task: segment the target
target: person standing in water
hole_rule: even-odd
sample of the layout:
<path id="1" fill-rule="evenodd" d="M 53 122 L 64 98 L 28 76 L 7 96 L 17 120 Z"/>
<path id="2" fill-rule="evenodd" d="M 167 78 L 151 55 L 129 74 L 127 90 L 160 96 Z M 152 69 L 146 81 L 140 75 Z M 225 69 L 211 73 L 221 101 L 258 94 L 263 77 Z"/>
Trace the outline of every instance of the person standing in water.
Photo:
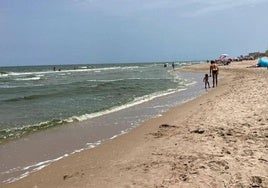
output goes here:
<path id="1" fill-rule="evenodd" d="M 213 84 L 213 88 L 216 86 L 217 87 L 218 80 L 219 68 L 216 62 L 215 61 L 211 61 L 210 70 L 210 78 L 212 74 Z"/>

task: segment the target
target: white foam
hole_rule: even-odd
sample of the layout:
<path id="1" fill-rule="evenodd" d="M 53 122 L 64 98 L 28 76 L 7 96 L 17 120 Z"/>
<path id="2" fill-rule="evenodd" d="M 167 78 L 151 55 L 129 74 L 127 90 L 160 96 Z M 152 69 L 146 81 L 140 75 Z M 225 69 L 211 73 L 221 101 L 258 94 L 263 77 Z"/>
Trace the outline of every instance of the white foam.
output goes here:
<path id="1" fill-rule="evenodd" d="M 15 86 L 5 85 L 0 85 L 0 88 L 17 88 L 19 86 Z"/>
<path id="2" fill-rule="evenodd" d="M 30 85 L 23 85 L 25 86 L 19 85 L 15 86 L 7 85 L 0 85 L 0 88 L 20 88 L 35 87 L 39 87 L 44 85 L 42 84 L 38 84 L 34 85 L 32 84 Z"/>
<path id="3" fill-rule="evenodd" d="M 147 102 L 156 98 L 172 94 L 179 91 L 185 90 L 186 89 L 181 89 L 177 90 L 175 89 L 171 89 L 165 92 L 158 92 L 148 95 L 134 99 L 134 101 L 121 106 L 119 106 L 109 109 L 99 112 L 89 114 L 85 114 L 80 116 L 73 116 L 65 120 L 67 122 L 79 121 L 83 121 L 97 117 L 121 110 L 132 107 L 136 105 L 143 104 L 141 103 Z"/>
<path id="4" fill-rule="evenodd" d="M 125 79 L 115 79 L 113 80 L 88 80 L 86 81 L 93 82 L 112 82 L 121 81 Z"/>
<path id="5" fill-rule="evenodd" d="M 20 78 L 14 79 L 17 81 L 24 81 L 35 80 L 39 80 L 42 78 L 38 76 L 37 77 L 25 78 Z"/>
<path id="6" fill-rule="evenodd" d="M 81 69 L 87 69 L 89 67 L 85 66 L 82 66 L 77 68 Z"/>
<path id="7" fill-rule="evenodd" d="M 86 66 L 83 66 L 84 68 L 68 70 L 55 71 L 51 70 L 47 71 L 27 72 L 9 72 L 4 74 L 0 74 L 2 76 L 13 76 L 30 75 L 38 75 L 43 74 L 41 75 L 48 74 L 56 74 L 80 72 L 90 72 L 99 71 L 116 70 L 133 69 L 137 69 L 141 67 L 137 66 L 126 66 L 128 67 L 120 66 L 113 67 L 95 68 L 86 68 Z"/>
<path id="8" fill-rule="evenodd" d="M 74 151 L 69 154 L 64 154 L 64 155 L 54 159 L 43 161 L 21 168 L 21 167 L 14 168 L 9 170 L 5 172 L 1 172 L 1 174 L 8 174 L 21 171 L 22 173 L 22 174 L 16 177 L 12 177 L 8 179 L 3 181 L 3 183 L 11 183 L 19 180 L 24 178 L 28 176 L 32 173 L 40 170 L 46 167 L 54 162 L 58 161 L 73 154 L 81 152 L 85 150 L 94 148 L 106 141 L 108 141 L 116 138 L 124 134 L 125 134 L 134 128 L 135 128 L 135 124 L 131 123 L 132 127 L 128 128 L 125 130 L 120 131 L 120 133 L 112 136 L 110 138 L 99 140 L 93 143 L 86 143 L 85 147 L 83 148 L 74 150 Z"/>
<path id="9" fill-rule="evenodd" d="M 15 171 L 20 171 L 24 172 L 20 175 L 16 177 L 12 177 L 8 179 L 3 181 L 3 183 L 11 183 L 26 177 L 30 174 L 34 172 L 38 171 L 46 167 L 52 163 L 69 156 L 69 154 L 64 154 L 63 156 L 50 160 L 40 162 L 33 165 L 27 166 L 23 168 L 18 167 L 2 173 L 8 174 Z"/>
<path id="10" fill-rule="evenodd" d="M 1 74 L 3 73 L 0 73 L 0 77 L 7 77 L 9 75 L 7 73 Z"/>

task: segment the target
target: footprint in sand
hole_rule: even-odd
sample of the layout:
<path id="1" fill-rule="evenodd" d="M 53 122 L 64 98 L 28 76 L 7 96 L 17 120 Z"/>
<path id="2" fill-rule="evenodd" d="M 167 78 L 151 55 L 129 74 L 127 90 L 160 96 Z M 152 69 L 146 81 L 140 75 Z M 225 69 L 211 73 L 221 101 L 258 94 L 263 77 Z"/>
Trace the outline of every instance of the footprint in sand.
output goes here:
<path id="1" fill-rule="evenodd" d="M 164 136 L 164 134 L 160 131 L 158 131 L 154 133 L 150 133 L 150 135 L 154 136 L 154 138 L 160 138 Z"/>
<path id="2" fill-rule="evenodd" d="M 156 138 L 160 138 L 168 134 L 166 134 L 166 133 L 168 129 L 173 128 L 177 128 L 177 126 L 173 125 L 165 124 L 161 124 L 159 127 L 160 131 L 159 129 L 158 131 L 154 133 L 149 133 L 152 135 Z"/>
<path id="3" fill-rule="evenodd" d="M 252 176 L 250 182 L 251 180 L 251 182 L 250 186 L 253 187 L 260 188 L 264 187 L 262 185 L 263 182 L 261 177 L 257 176 Z"/>
<path id="4" fill-rule="evenodd" d="M 224 171 L 228 169 L 229 169 L 228 162 L 223 160 L 221 161 L 211 161 L 208 163 L 208 167 L 209 166 L 211 170 L 216 171 Z"/>
<path id="5" fill-rule="evenodd" d="M 251 150 L 247 149 L 245 150 L 243 150 L 243 154 L 240 155 L 244 156 L 253 156 L 254 154 L 255 153 Z"/>
<path id="6" fill-rule="evenodd" d="M 76 177 L 80 177 L 81 178 L 85 175 L 83 171 L 79 172 L 75 172 L 74 174 L 69 175 L 65 175 L 63 176 L 63 180 L 65 180 Z"/>

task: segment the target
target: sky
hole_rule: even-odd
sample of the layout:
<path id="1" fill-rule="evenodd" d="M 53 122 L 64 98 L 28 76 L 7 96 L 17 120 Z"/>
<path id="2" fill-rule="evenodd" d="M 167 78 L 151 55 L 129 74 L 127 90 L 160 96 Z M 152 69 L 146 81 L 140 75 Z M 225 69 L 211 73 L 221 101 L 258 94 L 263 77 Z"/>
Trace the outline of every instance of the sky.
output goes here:
<path id="1" fill-rule="evenodd" d="M 218 58 L 221 54 L 226 53 L 234 57 L 241 55 L 246 55 L 251 52 L 265 52 L 268 48 L 268 0 L 55 0 L 0 0 L 0 66 L 37 65 L 76 64 L 119 63 L 175 61 L 206 60 Z"/>

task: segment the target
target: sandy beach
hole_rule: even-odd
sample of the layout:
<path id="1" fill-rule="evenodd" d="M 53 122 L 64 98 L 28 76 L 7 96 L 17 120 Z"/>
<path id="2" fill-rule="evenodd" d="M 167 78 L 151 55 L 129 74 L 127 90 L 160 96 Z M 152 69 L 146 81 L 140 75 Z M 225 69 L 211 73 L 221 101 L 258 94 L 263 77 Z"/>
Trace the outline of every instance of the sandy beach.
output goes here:
<path id="1" fill-rule="evenodd" d="M 1 187 L 37 188 L 58 187 L 70 188 L 77 187 L 81 188 L 132 187 L 174 187 L 178 188 L 211 187 L 215 188 L 228 187 L 268 187 L 268 70 L 264 68 L 247 68 L 258 63 L 256 61 L 245 61 L 241 62 L 234 62 L 227 66 L 220 66 L 220 79 L 218 87 L 209 89 L 207 93 L 193 100 L 178 106 L 166 112 L 161 116 L 147 121 L 142 125 L 128 133 L 114 139 L 95 148 L 84 151 L 58 161 L 41 170 L 13 183 L 1 185 Z M 184 68 L 185 71 L 208 73 L 209 64 L 199 64 Z"/>

